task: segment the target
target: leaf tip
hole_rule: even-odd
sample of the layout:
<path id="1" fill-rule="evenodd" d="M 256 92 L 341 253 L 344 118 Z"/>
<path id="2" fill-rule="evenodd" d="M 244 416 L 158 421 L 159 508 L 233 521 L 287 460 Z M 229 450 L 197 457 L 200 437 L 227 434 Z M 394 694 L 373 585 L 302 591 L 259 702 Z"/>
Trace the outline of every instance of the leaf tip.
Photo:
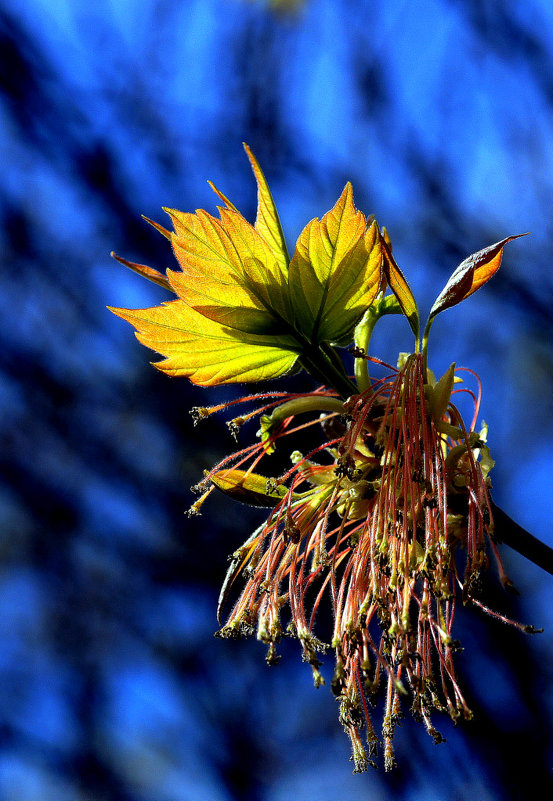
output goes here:
<path id="1" fill-rule="evenodd" d="M 157 270 L 146 265 L 132 262 L 119 256 L 113 251 L 110 254 L 114 259 L 134 272 L 166 289 L 171 290 L 167 277 Z"/>
<path id="2" fill-rule="evenodd" d="M 225 208 L 229 209 L 233 211 L 238 212 L 237 208 L 214 184 L 211 180 L 207 180 L 208 184 L 214 193 L 222 200 L 225 205 Z M 217 207 L 219 211 L 220 211 L 220 207 Z"/>
<path id="3" fill-rule="evenodd" d="M 110 305 L 105 306 L 110 312 L 124 320 L 130 322 L 128 314 L 129 310 L 124 308 L 114 307 Z"/>
<path id="4" fill-rule="evenodd" d="M 141 216 L 147 223 L 153 227 L 167 239 L 170 241 L 171 237 L 171 233 L 166 229 L 158 223 L 150 219 L 146 215 L 142 214 Z"/>

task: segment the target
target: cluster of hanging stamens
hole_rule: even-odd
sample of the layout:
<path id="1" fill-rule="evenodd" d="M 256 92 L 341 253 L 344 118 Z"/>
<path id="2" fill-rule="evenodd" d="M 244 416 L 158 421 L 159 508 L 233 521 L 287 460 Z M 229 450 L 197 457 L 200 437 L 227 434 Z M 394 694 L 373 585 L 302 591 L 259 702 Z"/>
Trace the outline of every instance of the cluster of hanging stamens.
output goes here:
<path id="1" fill-rule="evenodd" d="M 260 411 L 267 412 L 263 441 L 234 455 L 208 473 L 205 480 L 250 502 L 274 506 L 266 522 L 234 553 L 221 596 L 223 603 L 235 577 L 241 573 L 246 583 L 219 636 L 232 637 L 253 634 L 268 645 L 267 662 L 278 662 L 277 646 L 284 633 L 298 638 L 317 686 L 323 683 L 319 653 L 331 648 L 336 652 L 336 666 L 331 686 L 340 703 L 340 719 L 351 741 L 356 772 L 373 765 L 379 738 L 372 727 L 369 706 L 381 688 L 385 699 L 382 735 L 386 770 L 394 766 L 392 736 L 400 714 L 400 697 L 411 698 L 411 709 L 437 743 L 443 739 L 430 720 L 432 711 L 446 711 L 453 720 L 472 717 L 456 679 L 453 658 L 460 645 L 451 635 L 457 594 L 489 612 L 476 598 L 481 570 L 487 566 L 486 543 L 495 551 L 501 578 L 506 580 L 493 543 L 493 516 L 488 492 L 490 464 L 484 466 L 485 443 L 474 430 L 480 400 L 473 395 L 474 417 L 468 431 L 451 399 L 455 366 L 438 382 L 430 382 L 422 354 L 406 356 L 402 365 L 366 391 L 341 403 L 332 391 L 293 396 L 281 394 Z M 297 425 L 293 410 L 306 411 L 310 406 L 328 412 L 321 421 L 326 440 L 308 455 L 292 452 L 292 467 L 283 477 L 266 481 L 253 470 L 277 440 L 320 421 Z M 325 597 L 330 600 L 335 621 L 330 644 L 324 644 L 314 633 L 315 616 Z M 459 547 L 465 551 L 463 572 L 453 556 Z M 282 622 L 283 609 L 289 609 L 289 619 Z M 360 736 L 365 726 L 367 747 Z"/>

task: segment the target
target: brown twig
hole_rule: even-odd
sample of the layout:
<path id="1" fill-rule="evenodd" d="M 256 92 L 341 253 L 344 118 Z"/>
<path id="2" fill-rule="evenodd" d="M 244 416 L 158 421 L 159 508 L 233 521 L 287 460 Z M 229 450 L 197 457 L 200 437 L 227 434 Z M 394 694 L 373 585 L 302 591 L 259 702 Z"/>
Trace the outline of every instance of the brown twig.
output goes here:
<path id="1" fill-rule="evenodd" d="M 494 520 L 494 532 L 496 542 L 506 544 L 544 570 L 553 575 L 553 549 L 535 537 L 510 518 L 502 509 L 492 502 L 492 508 Z"/>

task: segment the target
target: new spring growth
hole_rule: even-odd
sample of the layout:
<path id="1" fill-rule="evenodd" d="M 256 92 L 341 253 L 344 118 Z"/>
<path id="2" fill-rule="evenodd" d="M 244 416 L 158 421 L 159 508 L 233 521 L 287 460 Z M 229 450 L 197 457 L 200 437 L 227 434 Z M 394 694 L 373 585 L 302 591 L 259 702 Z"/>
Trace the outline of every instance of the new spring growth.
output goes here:
<path id="1" fill-rule="evenodd" d="M 219 620 L 233 597 L 219 637 L 254 635 L 267 646 L 269 665 L 278 662 L 278 644 L 285 633 L 296 638 L 318 688 L 324 683 L 324 652 L 333 651 L 335 668 L 329 685 L 339 704 L 339 719 L 350 739 L 356 772 L 377 764 L 379 742 L 385 769 L 394 767 L 393 735 L 405 705 L 436 742 L 443 740 L 433 720 L 444 712 L 455 721 L 472 717 L 454 665 L 460 645 L 454 635 L 454 618 L 460 600 L 524 631 L 532 630 L 483 605 L 478 596 L 484 575 L 493 560 L 505 585 L 509 587 L 495 542 L 497 509 L 490 498 L 492 461 L 486 424 L 477 427 L 481 398 L 479 377 L 453 363 L 437 381 L 428 364 L 430 331 L 436 315 L 466 299 L 488 281 L 500 267 L 504 246 L 517 237 L 512 235 L 464 259 L 440 293 L 422 330 L 416 300 L 392 253 L 392 244 L 386 230 L 354 207 L 352 186 L 348 182 L 332 210 L 306 224 L 290 257 L 274 201 L 258 162 L 245 146 L 258 187 L 257 217 L 252 226 L 217 188 L 212 187 L 222 203 L 216 217 L 202 210 L 190 214 L 167 208 L 173 230 L 152 223 L 170 242 L 178 265 L 165 273 L 117 257 L 121 262 L 173 293 L 173 298 L 147 310 L 112 309 L 135 327 L 139 341 L 164 356 L 157 369 L 207 387 L 288 377 L 302 369 L 314 379 L 313 392 L 267 392 L 193 410 L 195 422 L 205 422 L 214 412 L 231 411 L 230 432 L 241 439 L 252 422 L 249 444 L 229 454 L 203 476 L 203 494 L 193 507 L 196 513 L 213 488 L 241 502 L 267 508 L 267 518 L 232 555 L 217 607 Z M 381 319 L 391 314 L 404 316 L 413 339 L 411 348 L 392 367 L 371 351 L 371 334 Z M 322 642 L 316 624 L 331 608 L 331 642 Z M 270 459 L 275 450 L 289 455 L 289 468 L 276 476 Z M 473 400 L 471 420 L 463 419 L 457 405 L 458 392 Z M 353 345 L 354 376 L 346 368 L 340 348 Z M 373 720 L 374 702 L 382 703 L 380 734 Z"/>

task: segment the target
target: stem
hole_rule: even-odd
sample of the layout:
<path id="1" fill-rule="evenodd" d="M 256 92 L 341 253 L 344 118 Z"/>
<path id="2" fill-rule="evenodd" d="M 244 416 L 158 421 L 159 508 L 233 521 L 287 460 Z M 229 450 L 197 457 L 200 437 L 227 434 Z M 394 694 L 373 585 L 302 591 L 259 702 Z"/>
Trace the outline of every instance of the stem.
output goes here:
<path id="1" fill-rule="evenodd" d="M 422 344 L 423 366 L 425 378 L 426 378 L 427 362 L 427 356 L 429 337 L 430 330 L 434 320 L 434 317 L 429 317 L 425 327 L 422 340 Z"/>
<path id="2" fill-rule="evenodd" d="M 344 415 L 345 413 L 344 403 L 337 398 L 318 395 L 314 395 L 307 397 L 293 399 L 282 404 L 274 409 L 270 418 L 272 426 L 288 418 L 301 413 L 310 412 L 331 412 Z"/>
<path id="3" fill-rule="evenodd" d="M 499 507 L 492 501 L 492 509 L 494 520 L 494 535 L 496 542 L 506 544 L 553 576 L 553 549 L 532 535 L 515 522 Z"/>
<path id="4" fill-rule="evenodd" d="M 379 319 L 383 316 L 389 314 L 402 314 L 402 309 L 395 295 L 387 295 L 389 296 L 377 298 L 367 310 L 355 330 L 354 337 L 354 344 L 365 352 L 365 357 L 355 359 L 355 375 L 358 387 L 360 392 L 367 391 L 371 386 L 367 357 L 368 353 L 370 340 L 375 326 Z"/>
<path id="5" fill-rule="evenodd" d="M 373 330 L 379 318 L 376 314 L 367 313 L 361 325 L 358 326 L 355 333 L 355 345 L 361 348 L 367 356 L 369 345 Z M 364 392 L 371 387 L 371 383 L 368 368 L 368 362 L 366 357 L 354 359 L 354 368 L 356 381 L 360 392 Z"/>

